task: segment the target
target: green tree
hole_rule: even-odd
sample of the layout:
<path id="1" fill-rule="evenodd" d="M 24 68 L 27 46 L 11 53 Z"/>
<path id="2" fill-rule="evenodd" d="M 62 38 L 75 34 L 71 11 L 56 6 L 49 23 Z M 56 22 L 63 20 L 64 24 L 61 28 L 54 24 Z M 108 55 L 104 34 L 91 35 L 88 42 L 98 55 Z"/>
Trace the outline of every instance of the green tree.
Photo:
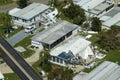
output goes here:
<path id="1" fill-rule="evenodd" d="M 94 17 L 93 16 L 91 24 L 91 28 L 93 31 L 97 31 L 100 32 L 101 30 L 102 23 L 101 22 L 99 19 L 100 18 Z"/>
<path id="2" fill-rule="evenodd" d="M 114 26 L 116 25 L 112 26 L 110 30 L 106 31 L 103 32 L 103 31 L 99 33 L 99 38 L 98 43 L 100 46 L 100 47 L 109 51 L 109 50 L 114 49 L 120 48 L 120 36 L 117 35 L 120 34 L 120 26 Z"/>
<path id="3" fill-rule="evenodd" d="M 48 61 L 50 59 L 50 55 L 48 50 L 43 50 L 41 53 L 41 58 L 40 67 L 46 72 L 50 72 L 52 69 L 51 63 Z"/>
<path id="4" fill-rule="evenodd" d="M 71 3 L 69 7 L 68 8 L 64 8 L 62 11 L 67 18 L 68 16 L 68 18 L 73 20 L 73 22 L 79 25 L 80 23 L 80 25 L 84 22 L 86 18 L 84 10 L 79 6 L 72 3 Z"/>
<path id="5" fill-rule="evenodd" d="M 6 31 L 7 33 L 10 32 L 10 30 L 12 27 L 12 21 L 11 16 L 6 13 L 0 13 L 0 34 L 2 34 L 3 35 Z"/>
<path id="6" fill-rule="evenodd" d="M 53 79 L 58 80 L 72 80 L 73 72 L 71 69 L 65 68 L 54 68 L 56 69 L 52 70 L 53 71 L 49 73 L 48 76 L 48 80 L 55 80 Z"/>
<path id="7" fill-rule="evenodd" d="M 18 4 L 20 8 L 23 8 L 27 6 L 28 5 L 28 1 L 30 0 L 17 0 L 17 4 Z"/>

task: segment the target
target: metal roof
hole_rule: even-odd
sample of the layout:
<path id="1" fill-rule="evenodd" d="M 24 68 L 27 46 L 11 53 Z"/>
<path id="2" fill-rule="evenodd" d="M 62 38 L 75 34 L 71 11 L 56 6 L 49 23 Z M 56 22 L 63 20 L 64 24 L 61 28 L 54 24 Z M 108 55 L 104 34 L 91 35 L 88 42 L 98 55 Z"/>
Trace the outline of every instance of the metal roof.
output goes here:
<path id="1" fill-rule="evenodd" d="M 104 62 L 99 66 L 91 72 L 90 73 L 88 76 L 89 77 L 85 77 L 87 78 L 82 80 L 119 80 L 120 78 L 120 66 L 114 63 L 105 61 L 106 62 Z"/>
<path id="2" fill-rule="evenodd" d="M 112 62 L 106 61 L 105 61 L 101 64 L 99 65 L 101 66 L 99 66 L 89 73 L 90 74 L 85 75 L 85 77 L 81 79 L 77 79 L 80 80 L 120 80 L 120 66 L 117 64 Z"/>
<path id="3" fill-rule="evenodd" d="M 63 52 L 69 53 L 67 52 L 71 51 L 75 57 L 78 56 L 79 56 L 84 59 L 87 59 L 88 57 L 88 55 L 93 55 L 93 53 L 89 46 L 91 43 L 90 41 L 86 40 L 83 38 L 79 36 L 74 37 L 69 39 L 70 40 L 64 41 L 64 44 L 62 44 L 50 52 L 51 55 L 53 56 L 57 56 L 61 54 Z"/>
<path id="4" fill-rule="evenodd" d="M 120 12 L 118 13 L 114 16 L 108 20 L 104 22 L 103 21 L 103 25 L 110 27 L 113 25 L 114 25 L 120 21 Z"/>
<path id="5" fill-rule="evenodd" d="M 80 6 L 87 11 L 89 10 L 87 9 L 92 9 L 101 3 L 105 1 L 106 0 L 81 0 L 77 1 L 75 0 L 74 3 Z"/>
<path id="6" fill-rule="evenodd" d="M 14 14 L 11 15 L 17 17 L 19 18 L 28 20 L 41 13 L 50 7 L 48 6 L 43 4 L 37 3 L 33 3 L 28 6 L 22 9 Z"/>
<path id="7" fill-rule="evenodd" d="M 98 15 L 104 11 L 106 9 L 112 5 L 113 4 L 108 4 L 110 3 L 106 2 L 106 0 L 73 0 L 74 3 L 80 6 L 86 11 L 90 10 L 91 13 L 97 15 Z M 111 3 L 113 3 L 112 0 Z"/>
<path id="8" fill-rule="evenodd" d="M 68 33 L 74 30 L 79 26 L 74 24 L 73 24 L 66 21 L 61 21 L 57 23 L 52 25 L 47 29 L 39 33 L 31 38 L 32 40 L 45 43 L 48 44 L 52 44 L 53 43 Z"/>
<path id="9" fill-rule="evenodd" d="M 119 25 L 120 19 L 120 8 L 118 7 L 113 8 L 111 11 L 110 11 L 101 17 L 100 16 L 100 20 L 104 21 L 103 24 L 104 25 L 108 27 L 111 27 L 113 25 Z"/>

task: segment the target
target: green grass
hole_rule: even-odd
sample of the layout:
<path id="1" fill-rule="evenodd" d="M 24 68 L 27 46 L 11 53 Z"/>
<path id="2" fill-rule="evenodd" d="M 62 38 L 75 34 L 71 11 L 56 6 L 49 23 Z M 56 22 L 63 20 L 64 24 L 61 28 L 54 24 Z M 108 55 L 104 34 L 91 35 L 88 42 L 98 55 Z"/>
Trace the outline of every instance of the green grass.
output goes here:
<path id="1" fill-rule="evenodd" d="M 44 28 L 42 28 L 38 31 L 41 32 L 46 29 Z"/>
<path id="2" fill-rule="evenodd" d="M 77 33 L 79 34 L 79 35 L 84 37 L 88 35 L 88 33 L 82 32 Z"/>
<path id="3" fill-rule="evenodd" d="M 14 2 L 11 0 L 0 0 L 0 6 L 8 4 Z"/>
<path id="4" fill-rule="evenodd" d="M 11 37 L 15 34 L 22 30 L 21 28 L 17 28 L 19 29 L 15 29 L 7 35 L 9 36 L 7 37 Z"/>
<path id="5" fill-rule="evenodd" d="M 32 50 L 27 48 L 31 43 L 30 37 L 31 39 L 32 35 L 31 35 L 27 37 L 15 45 L 14 47 L 22 46 L 23 47 L 27 50 L 26 51 L 22 53 L 19 54 L 24 58 L 30 57 L 35 51 Z"/>
<path id="6" fill-rule="evenodd" d="M 94 45 L 98 39 L 99 40 L 98 34 L 92 34 L 92 37 L 87 40 L 91 41 Z"/>
<path id="7" fill-rule="evenodd" d="M 7 73 L 9 74 L 4 74 L 5 80 L 20 80 L 20 78 L 16 75 L 18 74 L 12 73 Z"/>
<path id="8" fill-rule="evenodd" d="M 118 49 L 114 50 L 111 50 L 107 53 L 105 58 L 104 59 L 108 60 L 106 61 L 118 62 L 119 65 L 120 63 L 120 50 Z M 96 42 L 99 38 L 97 34 L 95 34 L 89 39 L 92 43 L 92 45 L 97 45 L 99 49 L 99 44 L 96 43 Z"/>
<path id="9" fill-rule="evenodd" d="M 105 58 L 107 61 L 116 62 L 118 62 L 119 66 L 120 64 L 120 50 L 112 50 L 108 52 Z"/>

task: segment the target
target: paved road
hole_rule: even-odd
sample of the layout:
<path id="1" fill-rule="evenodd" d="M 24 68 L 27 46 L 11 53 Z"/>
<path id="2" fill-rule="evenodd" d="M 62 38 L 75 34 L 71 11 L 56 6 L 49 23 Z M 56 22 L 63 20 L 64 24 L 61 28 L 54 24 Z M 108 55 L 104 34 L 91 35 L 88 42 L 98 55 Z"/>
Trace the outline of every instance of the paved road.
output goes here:
<path id="1" fill-rule="evenodd" d="M 28 63 L 26 63 L 26 62 L 13 48 L 5 39 L 0 36 L 0 51 L 4 60 L 7 62 L 5 63 L 9 63 L 8 64 L 13 70 L 16 74 L 18 74 L 19 77 L 23 80 L 42 80 L 42 78 L 40 78 L 38 74 L 30 67 Z"/>
<path id="2" fill-rule="evenodd" d="M 26 31 L 22 30 L 21 31 L 17 33 L 11 37 L 6 40 L 13 46 L 17 43 L 22 40 L 30 34 L 26 33 L 24 32 Z"/>

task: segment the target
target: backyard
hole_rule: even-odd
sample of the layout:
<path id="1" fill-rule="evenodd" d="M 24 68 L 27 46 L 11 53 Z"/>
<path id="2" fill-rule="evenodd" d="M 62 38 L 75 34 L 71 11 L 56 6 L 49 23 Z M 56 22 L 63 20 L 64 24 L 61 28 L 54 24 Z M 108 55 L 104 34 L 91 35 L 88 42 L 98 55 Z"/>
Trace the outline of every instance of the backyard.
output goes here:
<path id="1" fill-rule="evenodd" d="M 101 62 L 99 64 L 98 63 L 95 67 L 88 69 L 83 70 L 86 72 L 90 72 L 91 71 L 95 68 L 102 62 L 105 61 L 109 61 L 117 63 L 120 65 L 120 50 L 118 49 L 114 49 L 116 50 L 111 50 L 107 52 L 109 53 L 106 53 L 106 57 L 100 60 L 96 60 Z M 99 47 L 99 43 L 98 45 L 97 40 L 99 40 L 99 35 L 97 34 L 93 34 L 91 38 L 87 39 L 90 41 L 91 41 L 93 46 L 98 46 L 98 49 L 101 49 Z M 104 52 L 103 54 L 105 54 Z"/>

